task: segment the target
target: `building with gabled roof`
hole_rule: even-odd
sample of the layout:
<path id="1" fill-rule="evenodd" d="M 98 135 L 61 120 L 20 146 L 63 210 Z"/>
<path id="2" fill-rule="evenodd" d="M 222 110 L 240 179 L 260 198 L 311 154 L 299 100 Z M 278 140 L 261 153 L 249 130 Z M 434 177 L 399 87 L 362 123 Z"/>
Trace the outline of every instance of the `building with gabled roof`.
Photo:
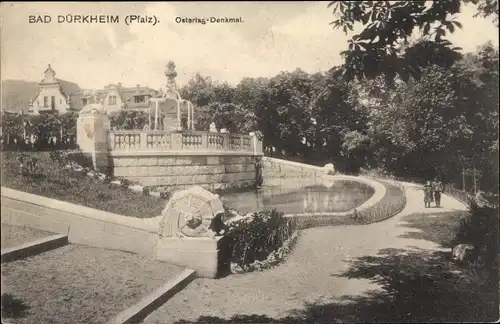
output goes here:
<path id="1" fill-rule="evenodd" d="M 72 111 L 79 110 L 78 107 L 71 106 L 72 99 L 75 100 L 74 96 L 80 90 L 79 86 L 74 83 L 55 78 L 56 73 L 49 64 L 44 73 L 44 78 L 38 83 L 39 91 L 31 101 L 29 105 L 29 113 L 33 114 L 50 113 L 54 113 L 61 114 Z"/>
<path id="2" fill-rule="evenodd" d="M 137 85 L 134 87 L 123 87 L 121 83 L 115 84 L 110 84 L 102 89 L 82 89 L 74 83 L 55 78 L 56 73 L 49 64 L 45 71 L 43 80 L 38 83 L 38 92 L 30 102 L 28 111 L 30 114 L 51 113 L 56 113 L 60 114 L 73 111 L 76 112 L 81 110 L 85 105 L 95 102 L 100 102 L 108 113 L 114 113 L 125 110 L 129 110 L 133 111 L 149 109 L 149 99 L 160 95 L 159 91 L 148 87 Z"/>

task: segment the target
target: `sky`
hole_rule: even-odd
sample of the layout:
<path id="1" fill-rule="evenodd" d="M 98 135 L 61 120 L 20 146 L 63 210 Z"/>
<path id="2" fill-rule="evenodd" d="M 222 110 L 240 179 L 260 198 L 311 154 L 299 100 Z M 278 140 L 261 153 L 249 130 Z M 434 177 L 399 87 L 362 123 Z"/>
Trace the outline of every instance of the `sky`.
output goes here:
<path id="1" fill-rule="evenodd" d="M 342 63 L 339 53 L 346 49 L 349 36 L 329 25 L 334 18 L 331 8 L 327 8 L 328 2 L 168 2 L 82 3 L 43 3 L 39 2 L 1 3 L 1 32 L 0 36 L 1 80 L 12 79 L 31 81 L 40 81 L 48 64 L 54 69 L 58 78 L 77 83 L 81 88 L 101 88 L 106 85 L 120 82 L 125 86 L 144 85 L 159 89 L 167 81 L 164 73 L 167 62 L 171 59 L 176 64 L 178 85 L 184 84 L 197 73 L 210 77 L 214 80 L 236 84 L 244 77 L 271 77 L 282 71 L 291 71 L 299 67 L 309 73 L 327 70 Z M 463 4 L 462 12 L 456 17 L 463 25 L 463 29 L 457 31 L 447 39 L 468 52 L 490 40 L 498 47 L 498 29 L 490 19 L 474 18 L 475 6 Z M 57 15 L 119 15 L 119 24 L 57 24 Z M 180 24 L 175 21 L 176 17 L 242 17 L 243 24 Z M 125 25 L 125 16 L 130 15 L 155 16 L 159 22 L 155 25 L 146 23 Z M 29 24 L 29 15 L 50 15 L 53 22 L 46 24 Z"/>

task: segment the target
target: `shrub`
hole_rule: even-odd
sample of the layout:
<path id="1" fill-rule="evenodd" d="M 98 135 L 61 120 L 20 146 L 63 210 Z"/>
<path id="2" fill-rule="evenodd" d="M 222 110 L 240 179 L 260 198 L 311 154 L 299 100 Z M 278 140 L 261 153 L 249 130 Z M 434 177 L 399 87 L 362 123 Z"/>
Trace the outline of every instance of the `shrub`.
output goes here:
<path id="1" fill-rule="evenodd" d="M 470 214 L 464 219 L 462 219 L 456 236 L 453 242 L 453 246 L 462 243 L 474 245 L 473 257 L 473 261 L 478 265 L 487 269 L 491 269 L 495 268 L 495 264 L 498 254 L 500 246 L 499 235 L 499 221 L 498 208 L 494 208 L 489 206 L 479 206 L 477 202 L 472 199 L 469 204 Z"/>
<path id="2" fill-rule="evenodd" d="M 225 255 L 226 261 L 244 269 L 256 261 L 263 261 L 272 253 L 280 248 L 291 237 L 295 230 L 296 226 L 293 220 L 283 217 L 283 214 L 274 210 L 270 211 L 255 213 L 250 216 L 229 223 L 225 229 L 224 240 L 226 245 L 225 248 L 227 255 Z"/>

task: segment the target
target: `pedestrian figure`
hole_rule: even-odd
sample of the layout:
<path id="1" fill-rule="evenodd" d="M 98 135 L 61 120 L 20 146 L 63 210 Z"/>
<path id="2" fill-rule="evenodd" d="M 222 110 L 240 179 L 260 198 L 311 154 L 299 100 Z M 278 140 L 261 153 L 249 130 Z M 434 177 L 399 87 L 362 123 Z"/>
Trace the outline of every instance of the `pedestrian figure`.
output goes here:
<path id="1" fill-rule="evenodd" d="M 258 156 L 257 156 L 255 160 L 255 185 L 257 189 L 260 189 L 263 183 L 263 168 L 262 157 Z"/>
<path id="2" fill-rule="evenodd" d="M 441 194 L 443 191 L 443 185 L 441 181 L 440 182 L 436 176 L 432 184 L 432 192 L 433 190 L 436 206 L 436 207 L 440 207 L 441 198 Z"/>
<path id="3" fill-rule="evenodd" d="M 424 200 L 425 208 L 430 208 L 430 205 L 433 200 L 432 196 L 433 196 L 432 186 L 430 181 L 427 181 L 425 185 L 424 186 Z"/>

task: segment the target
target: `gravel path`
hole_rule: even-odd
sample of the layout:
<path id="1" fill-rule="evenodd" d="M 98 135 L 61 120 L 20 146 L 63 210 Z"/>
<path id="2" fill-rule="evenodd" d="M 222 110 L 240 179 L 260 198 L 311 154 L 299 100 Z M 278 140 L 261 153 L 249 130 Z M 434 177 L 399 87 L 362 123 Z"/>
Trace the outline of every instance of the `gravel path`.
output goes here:
<path id="1" fill-rule="evenodd" d="M 239 275 L 232 275 L 218 280 L 198 279 L 145 319 L 144 324 L 164 324 L 180 322 L 205 323 L 265 323 L 285 321 L 361 322 L 462 321 L 484 312 L 483 305 L 472 305 L 471 301 L 480 291 L 474 286 L 469 285 L 462 275 L 463 271 L 450 264 L 447 259 L 451 250 L 448 245 L 461 218 L 467 214 L 466 206 L 446 195 L 442 199 L 442 208 L 424 208 L 422 188 L 417 185 L 405 184 L 408 202 L 404 210 L 393 218 L 375 224 L 316 228 L 304 230 L 294 250 L 285 263 L 275 268 L 261 272 Z"/>

